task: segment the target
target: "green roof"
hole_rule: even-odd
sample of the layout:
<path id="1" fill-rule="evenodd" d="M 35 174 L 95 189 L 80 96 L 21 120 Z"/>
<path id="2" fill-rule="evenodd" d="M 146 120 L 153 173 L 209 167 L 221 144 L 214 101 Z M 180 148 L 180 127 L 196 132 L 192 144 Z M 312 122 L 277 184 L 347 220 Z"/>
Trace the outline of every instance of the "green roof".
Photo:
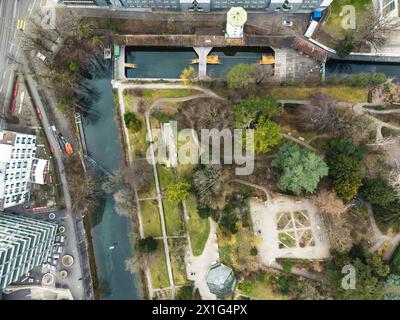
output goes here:
<path id="1" fill-rule="evenodd" d="M 232 293 L 235 287 L 236 283 L 235 276 L 232 269 L 222 264 L 218 264 L 211 266 L 207 276 L 207 284 L 209 288 L 211 293 L 215 294 L 219 298 L 223 298 L 228 295 Z"/>

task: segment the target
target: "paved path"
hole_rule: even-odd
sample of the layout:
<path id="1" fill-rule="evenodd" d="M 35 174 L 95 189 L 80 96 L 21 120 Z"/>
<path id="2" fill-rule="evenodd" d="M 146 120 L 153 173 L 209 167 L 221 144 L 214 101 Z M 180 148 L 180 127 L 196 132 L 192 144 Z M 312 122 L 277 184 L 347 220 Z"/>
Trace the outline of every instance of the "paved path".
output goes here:
<path id="1" fill-rule="evenodd" d="M 199 289 L 199 292 L 203 300 L 215 300 L 216 296 L 210 292 L 206 282 L 208 271 L 211 265 L 219 260 L 219 255 L 216 230 L 217 232 L 217 223 L 210 218 L 209 217 L 210 227 L 210 233 L 201 256 L 195 256 L 191 255 L 185 257 L 187 268 L 187 276 L 189 280 L 194 281 L 195 287 Z"/>
<path id="2" fill-rule="evenodd" d="M 283 136 L 284 138 L 292 141 L 303 146 L 308 149 L 316 153 L 319 153 L 319 151 L 317 150 L 308 143 L 304 141 L 298 139 L 292 136 L 287 134 L 283 134 Z"/>

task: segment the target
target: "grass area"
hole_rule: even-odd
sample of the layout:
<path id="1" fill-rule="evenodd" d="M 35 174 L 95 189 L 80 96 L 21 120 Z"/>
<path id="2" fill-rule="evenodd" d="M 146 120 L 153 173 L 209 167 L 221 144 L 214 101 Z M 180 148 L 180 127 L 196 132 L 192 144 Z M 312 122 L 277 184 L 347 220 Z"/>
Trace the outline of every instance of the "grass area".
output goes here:
<path id="1" fill-rule="evenodd" d="M 139 99 L 139 97 L 137 97 L 134 95 L 130 93 L 125 91 L 123 95 L 124 104 L 125 108 L 125 112 L 134 112 L 136 104 Z"/>
<path id="2" fill-rule="evenodd" d="M 144 89 L 143 92 L 143 97 L 154 100 L 162 98 L 179 98 L 197 94 L 198 92 L 197 90 L 189 89 Z"/>
<path id="3" fill-rule="evenodd" d="M 164 213 L 167 232 L 167 235 L 171 236 L 175 236 L 183 234 L 184 231 L 183 216 L 181 205 L 182 204 L 178 203 L 164 199 L 163 201 L 164 209 Z"/>
<path id="4" fill-rule="evenodd" d="M 186 243 L 186 239 L 169 239 L 168 242 L 170 249 L 170 256 L 173 274 L 174 281 L 175 285 L 182 285 L 187 283 L 186 274 L 186 270 L 184 258 L 185 252 Z"/>
<path id="5" fill-rule="evenodd" d="M 192 249 L 195 256 L 201 255 L 204 249 L 205 244 L 208 238 L 210 230 L 210 225 L 208 219 L 203 219 L 198 215 L 197 210 L 196 198 L 192 195 L 189 199 L 186 200 L 186 205 L 190 218 L 188 222 L 189 231 Z"/>
<path id="6" fill-rule="evenodd" d="M 368 92 L 368 88 L 360 88 L 344 86 L 315 87 L 294 87 L 279 87 L 270 89 L 268 93 L 274 96 L 278 99 L 295 100 L 307 100 L 311 94 L 321 92 L 330 95 L 340 101 L 349 102 L 353 103 L 367 101 Z"/>
<path id="7" fill-rule="evenodd" d="M 324 24 L 323 29 L 326 32 L 334 36 L 340 36 L 345 33 L 345 29 L 342 28 L 341 23 L 344 16 L 341 17 L 340 15 L 343 6 L 347 5 L 351 5 L 355 7 L 356 13 L 356 20 L 363 16 L 368 6 L 372 4 L 372 0 L 336 0 L 331 3 L 330 9 L 330 13 L 328 18 Z"/>
<path id="8" fill-rule="evenodd" d="M 238 287 L 238 292 L 244 294 L 252 299 L 259 300 L 285 300 L 289 298 L 283 295 L 278 292 L 274 292 L 272 287 L 271 280 L 272 275 L 265 273 L 259 275 L 253 276 L 240 283 Z"/>
<path id="9" fill-rule="evenodd" d="M 144 201 L 141 201 L 140 204 L 142 223 L 145 236 L 155 236 L 153 237 L 161 236 L 161 227 L 158 208 L 157 202 L 152 200 L 148 200 Z"/>
<path id="10" fill-rule="evenodd" d="M 149 260 L 151 277 L 152 279 L 152 284 L 153 288 L 158 288 L 169 287 L 169 283 L 167 267 L 164 252 L 163 242 L 160 239 L 158 242 L 158 247 L 157 251 L 152 254 Z"/>
<path id="11" fill-rule="evenodd" d="M 165 221 L 168 235 L 181 235 L 184 231 L 183 216 L 182 211 L 181 204 L 163 198 Z M 175 183 L 176 180 L 174 172 L 162 165 L 157 165 L 157 169 L 159 177 L 159 181 L 162 192 L 165 191 L 168 186 Z"/>
<path id="12" fill-rule="evenodd" d="M 146 139 L 147 135 L 147 131 L 146 126 L 144 120 L 141 120 L 142 124 L 141 129 L 137 132 L 133 132 L 129 129 L 129 135 L 131 147 L 133 151 L 134 156 L 141 157 L 145 157 L 146 155 L 147 150 L 149 146 L 149 142 Z"/>
<path id="13" fill-rule="evenodd" d="M 169 169 L 162 165 L 158 164 L 157 163 L 157 168 L 160 186 L 163 192 L 169 185 L 176 183 L 175 182 L 175 175 L 173 171 Z"/>

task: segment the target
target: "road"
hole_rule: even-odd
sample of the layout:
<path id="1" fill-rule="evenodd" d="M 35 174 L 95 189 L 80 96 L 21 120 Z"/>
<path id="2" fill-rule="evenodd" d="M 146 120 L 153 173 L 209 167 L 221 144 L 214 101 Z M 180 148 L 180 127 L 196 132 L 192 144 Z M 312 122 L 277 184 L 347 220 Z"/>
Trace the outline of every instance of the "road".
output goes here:
<path id="1" fill-rule="evenodd" d="M 0 129 L 5 128 L 6 124 L 4 118 L 10 101 L 13 82 L 18 65 L 20 51 L 19 48 L 19 35 L 23 32 L 17 29 L 18 20 L 28 20 L 30 15 L 39 3 L 39 0 L 17 0 L 13 1 L 9 0 L 0 0 L 0 63 L 0 75 L 1 79 L 0 84 Z"/>

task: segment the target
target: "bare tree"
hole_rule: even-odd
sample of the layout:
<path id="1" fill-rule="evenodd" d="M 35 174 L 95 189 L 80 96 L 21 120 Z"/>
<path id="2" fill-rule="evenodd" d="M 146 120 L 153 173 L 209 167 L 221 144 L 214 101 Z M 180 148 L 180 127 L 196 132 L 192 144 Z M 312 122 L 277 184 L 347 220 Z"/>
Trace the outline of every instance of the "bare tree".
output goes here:
<path id="1" fill-rule="evenodd" d="M 346 208 L 342 200 L 338 197 L 334 191 L 322 190 L 318 193 L 318 194 L 313 197 L 313 201 L 315 204 L 320 210 L 320 212 L 326 215 L 332 215 L 335 217 L 337 217 L 343 214 L 346 210 Z"/>
<path id="2" fill-rule="evenodd" d="M 359 22 L 355 34 L 355 40 L 361 43 L 364 43 L 372 47 L 376 50 L 381 47 L 385 45 L 392 34 L 400 30 L 400 22 L 396 20 L 388 15 L 381 14 L 379 8 L 376 9 L 371 5 L 367 11 L 362 17 Z"/>
<path id="3" fill-rule="evenodd" d="M 334 126 L 338 117 L 338 112 L 336 109 L 336 102 L 334 98 L 328 95 L 321 93 L 315 93 L 310 96 L 309 103 L 305 105 L 300 108 L 299 117 L 299 124 L 303 130 L 308 131 L 328 132 L 330 133 L 334 131 Z"/>
<path id="4" fill-rule="evenodd" d="M 229 107 L 224 103 L 211 99 L 199 99 L 190 104 L 190 106 L 185 110 L 185 114 L 190 117 L 190 118 L 195 125 L 196 130 L 207 129 L 211 129 L 215 128 L 219 130 L 232 127 L 233 121 L 233 116 Z"/>

